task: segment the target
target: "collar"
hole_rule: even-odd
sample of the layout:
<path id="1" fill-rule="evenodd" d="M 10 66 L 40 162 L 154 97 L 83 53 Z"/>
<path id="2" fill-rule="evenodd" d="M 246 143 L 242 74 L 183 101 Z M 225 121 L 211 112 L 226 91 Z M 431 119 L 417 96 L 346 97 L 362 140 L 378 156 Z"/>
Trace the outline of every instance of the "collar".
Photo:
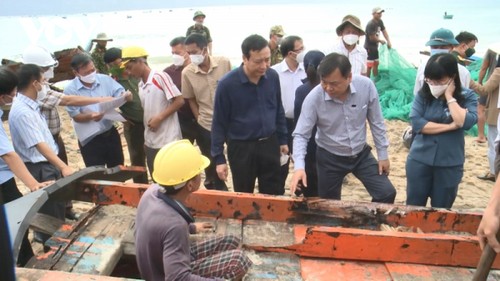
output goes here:
<path id="1" fill-rule="evenodd" d="M 96 76 L 96 81 L 92 84 L 93 85 L 89 88 L 84 85 L 83 84 L 78 77 L 73 78 L 76 80 L 76 89 L 79 90 L 83 88 L 88 89 L 94 89 L 99 85 L 100 85 L 99 73 L 97 73 Z"/>
<path id="2" fill-rule="evenodd" d="M 331 98 L 326 92 L 323 88 L 321 88 L 324 96 L 324 100 L 327 101 L 332 101 L 341 103 L 345 103 L 348 99 L 349 101 L 350 96 L 355 94 L 356 92 L 356 90 L 354 86 L 351 81 L 349 86 L 349 90 L 348 97 L 345 102 L 335 98 Z"/>
<path id="3" fill-rule="evenodd" d="M 30 98 L 19 92 L 16 96 L 16 100 L 22 102 L 28 106 L 32 109 L 36 111 L 38 111 L 40 107 L 37 101 L 33 100 Z"/>
<path id="4" fill-rule="evenodd" d="M 156 70 L 151 69 L 150 73 L 146 82 L 144 83 L 141 78 L 141 81 L 140 81 L 138 86 L 145 89 L 146 85 L 154 83 L 152 81 L 155 74 L 156 74 Z"/>
<path id="5" fill-rule="evenodd" d="M 218 63 L 209 55 L 208 56 L 209 64 L 209 68 L 207 72 L 206 73 L 210 73 L 214 68 L 218 67 Z M 194 67 L 194 73 L 205 73 L 205 72 L 202 71 L 198 65 L 195 65 L 191 63 Z"/>
<path id="6" fill-rule="evenodd" d="M 357 44 L 356 44 L 354 49 L 353 50 L 349 52 L 349 51 L 345 46 L 343 41 L 341 37 L 340 40 L 338 42 L 339 46 L 341 49 L 343 51 L 349 54 L 350 53 L 356 53 L 361 51 L 357 48 L 361 47 Z"/>
<path id="7" fill-rule="evenodd" d="M 299 63 L 299 64 L 296 70 L 294 71 L 291 70 L 286 62 L 286 59 L 283 60 L 283 61 L 279 63 L 277 69 L 275 69 L 279 72 L 286 72 L 295 73 L 299 71 L 300 70 L 304 70 L 303 63 Z"/>
<path id="8" fill-rule="evenodd" d="M 243 68 L 244 66 L 243 62 L 238 69 L 238 73 L 241 83 L 251 83 L 248 78 Z M 270 69 L 271 68 L 267 69 L 265 73 L 259 80 L 260 83 L 261 79 L 266 79 L 268 78 L 267 74 Z"/>

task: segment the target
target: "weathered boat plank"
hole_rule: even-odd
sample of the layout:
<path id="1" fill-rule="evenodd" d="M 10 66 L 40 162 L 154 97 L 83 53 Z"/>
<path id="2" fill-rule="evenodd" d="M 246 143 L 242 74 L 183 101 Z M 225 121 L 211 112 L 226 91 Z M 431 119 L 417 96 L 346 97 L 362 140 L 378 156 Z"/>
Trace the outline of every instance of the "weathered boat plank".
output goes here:
<path id="1" fill-rule="evenodd" d="M 383 263 L 369 262 L 363 262 L 347 261 L 327 259 L 301 258 L 300 261 L 303 281 L 334 280 L 358 280 L 360 281 L 365 280 L 369 281 L 382 280 L 391 280 L 391 276 L 388 272 Z"/>
<path id="2" fill-rule="evenodd" d="M 16 268 L 16 277 L 18 281 L 31 281 L 35 280 L 42 281 L 57 281 L 61 280 L 70 281 L 87 281 L 91 280 L 96 281 L 126 281 L 139 280 L 135 279 L 120 278 L 105 276 L 100 276 L 84 274 L 73 273 L 60 271 L 53 271 L 36 269 L 20 268 Z"/>
<path id="3" fill-rule="evenodd" d="M 294 226 L 291 224 L 279 222 L 270 222 L 258 220 L 249 220 L 243 222 L 243 245 L 251 247 L 254 246 L 269 246 L 284 247 L 289 246 L 294 244 Z"/>
<path id="4" fill-rule="evenodd" d="M 245 281 L 268 281 L 272 280 L 289 281 L 299 281 L 303 280 L 300 273 L 300 259 L 295 255 L 276 253 L 270 253 L 247 251 L 247 254 L 254 263 L 245 277 Z"/>
<path id="5" fill-rule="evenodd" d="M 390 273 L 394 281 L 463 281 L 467 281 L 472 280 L 472 274 L 471 270 L 464 268 L 443 267 L 423 265 L 412 264 L 394 263 L 386 263 L 386 268 Z"/>

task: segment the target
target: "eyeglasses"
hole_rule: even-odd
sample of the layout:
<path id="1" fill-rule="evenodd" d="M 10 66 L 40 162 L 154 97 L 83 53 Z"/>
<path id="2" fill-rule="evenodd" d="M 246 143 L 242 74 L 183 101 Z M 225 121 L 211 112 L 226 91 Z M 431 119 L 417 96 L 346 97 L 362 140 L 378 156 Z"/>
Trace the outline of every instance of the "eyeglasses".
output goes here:
<path id="1" fill-rule="evenodd" d="M 300 52 L 304 51 L 305 47 L 300 47 L 302 48 L 295 50 L 291 50 L 296 53 L 300 53 Z"/>
<path id="2" fill-rule="evenodd" d="M 444 82 L 441 78 L 441 80 L 432 80 L 428 78 L 425 78 L 424 81 L 428 84 L 434 86 L 444 85 L 448 85 L 452 80 L 451 78 L 445 81 Z"/>

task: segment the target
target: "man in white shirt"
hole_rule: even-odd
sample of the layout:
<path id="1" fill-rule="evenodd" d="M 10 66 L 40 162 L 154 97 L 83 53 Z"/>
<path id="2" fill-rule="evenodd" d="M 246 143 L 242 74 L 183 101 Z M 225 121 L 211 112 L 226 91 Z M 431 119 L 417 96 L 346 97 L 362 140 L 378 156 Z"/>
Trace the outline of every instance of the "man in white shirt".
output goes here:
<path id="1" fill-rule="evenodd" d="M 365 34 L 364 30 L 362 29 L 360 19 L 353 15 L 346 15 L 343 19 L 341 24 L 336 29 L 337 35 L 341 37 L 333 47 L 327 54 L 333 52 L 345 55 L 349 60 L 351 64 L 352 70 L 351 69 L 352 74 L 367 75 L 367 59 L 368 55 L 366 49 L 358 44 L 360 36 L 364 36 Z"/>
<path id="2" fill-rule="evenodd" d="M 303 59 L 305 54 L 303 42 L 301 38 L 297 36 L 289 36 L 284 38 L 280 46 L 280 52 L 284 58 L 282 62 L 271 67 L 276 70 L 279 76 L 282 99 L 282 103 L 284 108 L 287 126 L 288 146 L 292 153 L 292 139 L 291 134 L 293 131 L 295 126 L 294 119 L 294 108 L 295 92 L 297 88 L 303 84 L 302 80 L 306 78 L 306 72 L 303 66 Z M 289 159 L 287 159 L 286 163 L 281 163 L 281 183 L 284 187 L 288 175 Z"/>
<path id="3" fill-rule="evenodd" d="M 426 46 L 430 46 L 431 50 L 430 54 L 431 56 L 438 53 L 445 52 L 451 52 L 454 46 L 460 44 L 455 38 L 452 32 L 448 29 L 440 28 L 432 33 L 429 40 L 426 44 Z M 427 60 L 422 62 L 417 71 L 416 79 L 414 89 L 415 96 L 422 87 L 424 80 L 424 72 Z M 462 87 L 469 88 L 470 79 L 470 73 L 465 67 L 457 63 Z"/>

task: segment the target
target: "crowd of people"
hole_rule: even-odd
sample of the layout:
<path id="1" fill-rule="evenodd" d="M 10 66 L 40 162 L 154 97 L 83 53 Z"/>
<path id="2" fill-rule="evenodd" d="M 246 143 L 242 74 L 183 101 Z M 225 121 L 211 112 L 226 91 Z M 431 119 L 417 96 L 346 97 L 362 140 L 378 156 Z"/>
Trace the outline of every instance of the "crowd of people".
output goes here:
<path id="1" fill-rule="evenodd" d="M 287 36 L 282 26 L 271 26 L 268 40 L 259 35 L 249 35 L 241 44 L 242 64 L 233 68 L 228 58 L 213 55 L 210 31 L 203 23 L 206 16 L 201 10 L 194 13 L 194 25 L 189 27 L 185 36 L 176 37 L 170 42 L 173 64 L 162 71 L 150 69 L 147 50 L 140 45 L 106 49 L 112 39 L 102 32 L 95 37 L 96 46 L 91 55 L 84 53 L 75 55 L 70 62 L 75 77 L 61 93 L 47 88 L 57 62 L 43 47 L 28 48 L 23 57 L 24 62 L 16 75 L 5 69 L 0 69 L 0 103 L 7 104 L 15 97 L 9 117 L 9 124 L 13 146 L 1 129 L 1 191 L 6 202 L 20 197 L 13 174 L 33 191 L 75 171 L 67 164 L 57 106 L 65 106 L 73 122 L 81 154 L 86 166 L 103 165 L 110 167 L 124 164 L 122 144 L 113 119 L 101 110 L 102 103 L 122 99 L 119 109 L 124 120 L 124 133 L 132 165 L 147 166 L 153 184 L 143 196 L 137 211 L 136 228 L 137 261 L 143 278 L 150 280 L 192 277 L 241 279 L 252 263 L 239 249 L 239 240 L 233 236 L 220 237 L 198 244 L 189 244 L 188 234 L 210 229 L 210 225 L 197 224 L 183 205 L 184 200 L 201 186 L 200 174 L 204 169 L 205 179 L 203 185 L 208 189 L 227 191 L 226 181 L 231 168 L 234 191 L 253 193 L 258 179 L 258 191 L 265 194 L 284 195 L 290 162 L 294 168 L 290 188 L 291 193 L 340 200 L 345 176 L 351 173 L 362 182 L 374 202 L 394 203 L 396 190 L 388 177 L 391 169 L 388 152 L 389 143 L 375 84 L 378 75 L 379 43 L 392 47 L 388 32 L 381 18 L 385 11 L 378 7 L 372 10 L 372 19 L 364 29 L 358 17 L 347 14 L 335 30 L 340 39 L 324 52 L 316 50 L 307 51 L 301 36 Z M 450 30 L 441 28 L 433 32 L 426 44 L 431 50 L 431 57 L 419 67 L 415 85 L 415 97 L 410 115 L 413 139 L 406 164 L 407 188 L 407 204 L 426 206 L 429 199 L 431 207 L 452 208 L 463 173 L 464 154 L 464 131 L 476 124 L 481 111 L 488 107 L 487 116 L 490 170 L 487 180 L 499 170 L 494 141 L 497 137 L 499 66 L 489 71 L 489 79 L 475 83 L 464 66 L 478 40 L 472 33 L 462 32 L 455 37 Z M 47 203 L 40 211 L 63 219 L 72 207 L 67 203 Z M 25 238 L 23 256 L 18 261 L 21 266 L 33 255 Z M 367 123 L 374 140 L 376 157 L 367 141 Z M 147 173 L 133 178 L 136 183 L 149 183 Z M 478 104 L 476 92 L 485 98 L 482 109 Z M 39 241 L 44 242 L 49 238 L 39 234 Z M 359 44 L 364 35 L 364 48 Z"/>

